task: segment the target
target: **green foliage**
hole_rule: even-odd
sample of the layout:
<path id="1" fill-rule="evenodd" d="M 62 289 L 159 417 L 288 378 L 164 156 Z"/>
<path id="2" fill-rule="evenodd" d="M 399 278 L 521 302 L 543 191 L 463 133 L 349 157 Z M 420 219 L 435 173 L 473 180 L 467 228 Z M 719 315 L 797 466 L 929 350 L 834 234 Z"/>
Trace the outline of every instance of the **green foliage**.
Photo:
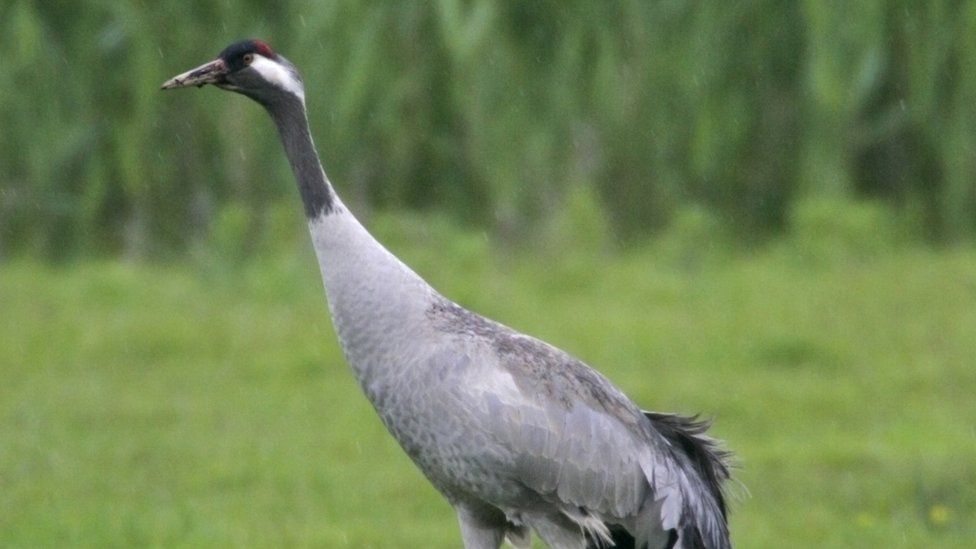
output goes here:
<path id="1" fill-rule="evenodd" d="M 807 199 L 797 203 L 792 214 L 791 222 L 793 229 L 790 245 L 785 248 L 810 261 L 852 260 L 859 261 L 882 256 L 896 248 L 904 239 L 889 211 L 879 204 L 866 202 L 855 203 L 826 199 Z"/>
<path id="2" fill-rule="evenodd" d="M 708 263 L 727 259 L 731 251 L 731 240 L 725 227 L 716 216 L 701 206 L 688 205 L 682 208 L 675 214 L 667 228 L 654 240 L 652 248 L 654 255 L 660 262 L 683 268 L 696 268 Z"/>
<path id="3" fill-rule="evenodd" d="M 214 90 L 160 93 L 157 85 L 172 74 L 209 59 L 227 43 L 247 35 L 266 37 L 304 70 L 313 129 L 330 175 L 350 204 L 386 209 L 432 209 L 511 241 L 546 229 L 577 188 L 594 189 L 613 236 L 625 239 L 665 230 L 689 208 L 705 208 L 737 239 L 758 239 L 787 228 L 798 200 L 871 198 L 917 225 L 912 231 L 927 238 L 970 238 L 976 228 L 976 17 L 976 2 L 872 0 L 850 6 L 814 1 L 741 0 L 734 3 L 451 0 L 393 3 L 291 1 L 272 5 L 249 1 L 73 3 L 14 0 L 0 4 L 0 167 L 0 252 L 64 257 L 79 253 L 161 256 L 208 241 L 225 204 L 241 205 L 257 221 L 278 204 L 295 204 L 296 192 L 270 123 L 255 104 Z M 259 222 L 253 237 L 262 241 L 268 228 Z"/>
<path id="4" fill-rule="evenodd" d="M 83 261 L 62 268 L 10 261 L 0 269 L 0 547 L 204 546 L 458 547 L 458 529 L 452 513 L 386 432 L 347 370 L 328 321 L 314 259 L 307 245 L 298 252 L 220 272 L 209 266 Z M 374 223 L 395 251 L 449 296 L 524 331 L 543 337 L 596 365 L 644 407 L 715 417 L 714 433 L 736 451 L 741 466 L 735 474 L 749 492 L 733 502 L 732 531 L 738 547 L 969 547 L 976 533 L 976 446 L 973 442 L 976 339 L 976 254 L 971 250 L 922 251 L 906 247 L 852 261 L 797 263 L 782 253 L 722 254 L 705 269 L 676 270 L 649 251 L 550 257 L 504 250 L 495 257 L 477 232 L 458 231 L 445 218 L 378 214 Z M 682 214 L 692 235 L 713 223 L 700 211 Z M 872 215 L 869 209 L 844 215 L 855 219 Z"/>
<path id="5" fill-rule="evenodd" d="M 440 271 L 466 272 L 469 276 L 476 277 L 478 272 L 483 272 L 482 265 L 490 250 L 490 243 L 486 233 L 479 231 L 464 230 L 444 215 L 419 215 L 406 212 L 392 212 L 388 213 L 377 213 L 370 221 L 370 229 L 381 242 L 393 249 L 407 249 L 412 250 L 407 262 L 431 265 L 442 265 Z"/>
<path id="6" fill-rule="evenodd" d="M 222 258 L 233 261 L 243 259 L 251 248 L 250 243 L 250 235 L 252 224 L 250 220 L 251 214 L 239 204 L 229 203 L 222 206 L 215 219 L 212 231 L 212 240 L 209 249 Z"/>
<path id="7" fill-rule="evenodd" d="M 568 190 L 564 199 L 551 208 L 552 213 L 547 216 L 547 223 L 543 228 L 540 241 L 532 244 L 542 249 L 559 254 L 573 253 L 577 255 L 588 254 L 596 254 L 609 251 L 613 243 L 613 231 L 606 217 L 604 208 L 593 187 L 586 185 L 580 185 Z"/>

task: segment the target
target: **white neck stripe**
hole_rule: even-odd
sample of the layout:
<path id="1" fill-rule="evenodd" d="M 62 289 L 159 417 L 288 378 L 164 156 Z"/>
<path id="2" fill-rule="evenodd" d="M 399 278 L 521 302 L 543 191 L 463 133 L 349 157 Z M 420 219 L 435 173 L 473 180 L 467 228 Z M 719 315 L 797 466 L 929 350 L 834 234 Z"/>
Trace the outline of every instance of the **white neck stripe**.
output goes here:
<path id="1" fill-rule="evenodd" d="M 259 54 L 254 54 L 254 58 L 250 67 L 258 72 L 264 79 L 280 88 L 297 96 L 304 102 L 305 99 L 303 86 L 292 72 L 278 63 Z"/>

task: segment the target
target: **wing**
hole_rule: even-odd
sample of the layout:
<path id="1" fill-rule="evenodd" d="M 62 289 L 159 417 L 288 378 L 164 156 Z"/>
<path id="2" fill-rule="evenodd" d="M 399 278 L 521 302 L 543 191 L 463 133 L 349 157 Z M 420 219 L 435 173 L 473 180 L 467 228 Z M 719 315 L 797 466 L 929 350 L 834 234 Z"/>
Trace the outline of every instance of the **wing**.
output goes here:
<path id="1" fill-rule="evenodd" d="M 578 360 L 543 342 L 511 331 L 497 333 L 484 344 L 469 349 L 470 363 L 480 365 L 471 371 L 463 390 L 467 404 L 476 414 L 472 421 L 506 452 L 508 472 L 522 484 L 543 498 L 568 509 L 578 509 L 608 517 L 631 517 L 637 514 L 652 488 L 647 471 L 664 481 L 668 476 L 668 444 L 652 430 L 639 409 L 604 377 Z"/>
<path id="2" fill-rule="evenodd" d="M 638 542 L 677 540 L 675 547 L 693 546 L 695 538 L 709 540 L 708 546 L 728 547 L 728 536 L 722 509 L 700 477 L 701 473 L 682 447 L 698 440 L 680 436 L 667 437 L 655 424 L 679 431 L 680 424 L 646 417 L 636 405 L 601 374 L 557 348 L 447 303 L 434 309 L 435 325 L 449 333 L 452 342 L 444 348 L 463 354 L 468 368 L 460 394 L 470 415 L 466 424 L 484 433 L 492 443 L 491 453 L 505 457 L 498 464 L 503 474 L 527 488 L 582 526 L 593 517 L 627 528 Z"/>

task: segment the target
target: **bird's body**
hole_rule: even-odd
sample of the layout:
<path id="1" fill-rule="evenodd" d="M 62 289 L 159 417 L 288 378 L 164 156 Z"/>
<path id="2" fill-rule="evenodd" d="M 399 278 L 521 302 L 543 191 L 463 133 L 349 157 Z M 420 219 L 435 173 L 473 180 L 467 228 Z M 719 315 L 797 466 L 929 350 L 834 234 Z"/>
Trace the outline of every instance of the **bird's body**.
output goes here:
<path id="1" fill-rule="evenodd" d="M 345 207 L 325 177 L 309 133 L 304 104 L 304 90 L 293 66 L 258 40 L 232 45 L 214 62 L 170 80 L 163 88 L 210 83 L 248 95 L 266 107 L 277 127 L 299 185 L 334 324 L 348 363 L 380 418 L 413 461 L 457 511 L 466 548 L 498 548 L 505 537 L 520 547 L 528 546 L 530 528 L 552 547 L 580 548 L 626 542 L 638 547 L 730 548 L 721 483 L 729 476 L 724 457 L 702 433 L 703 426 L 678 417 L 645 413 L 602 375 L 559 349 L 484 318 L 448 300 L 377 242 Z"/>

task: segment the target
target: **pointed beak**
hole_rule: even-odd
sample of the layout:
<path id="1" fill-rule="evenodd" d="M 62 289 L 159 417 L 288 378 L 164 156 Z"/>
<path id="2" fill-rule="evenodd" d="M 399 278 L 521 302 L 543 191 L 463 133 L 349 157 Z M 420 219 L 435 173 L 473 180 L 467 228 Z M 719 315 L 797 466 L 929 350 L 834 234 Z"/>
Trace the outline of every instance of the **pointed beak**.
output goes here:
<path id="1" fill-rule="evenodd" d="M 215 84 L 220 83 L 228 72 L 228 68 L 225 62 L 221 59 L 217 59 L 201 66 L 176 76 L 167 81 L 162 84 L 161 89 L 165 90 L 183 87 L 194 86 L 200 87 L 207 84 Z"/>

